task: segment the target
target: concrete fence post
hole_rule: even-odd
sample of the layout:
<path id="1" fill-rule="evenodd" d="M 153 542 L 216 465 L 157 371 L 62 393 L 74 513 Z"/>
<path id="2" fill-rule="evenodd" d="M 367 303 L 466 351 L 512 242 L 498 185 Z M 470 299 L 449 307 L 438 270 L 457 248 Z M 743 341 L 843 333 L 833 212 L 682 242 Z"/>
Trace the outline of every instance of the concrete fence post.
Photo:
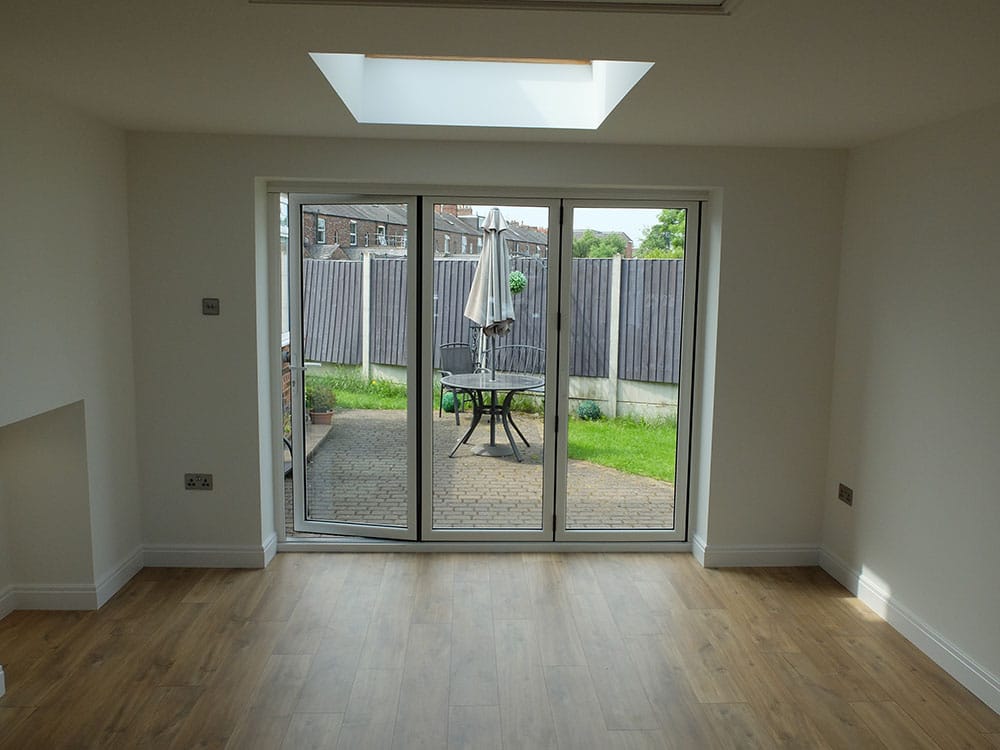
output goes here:
<path id="1" fill-rule="evenodd" d="M 622 254 L 615 254 L 612 259 L 612 270 L 610 283 L 609 338 L 608 389 L 608 417 L 613 418 L 617 417 L 618 409 L 619 336 L 622 265 Z"/>
<path id="2" fill-rule="evenodd" d="M 362 374 L 366 382 L 371 381 L 371 354 L 370 350 L 371 342 L 371 254 L 363 251 L 362 258 L 361 318 L 361 364 Z"/>

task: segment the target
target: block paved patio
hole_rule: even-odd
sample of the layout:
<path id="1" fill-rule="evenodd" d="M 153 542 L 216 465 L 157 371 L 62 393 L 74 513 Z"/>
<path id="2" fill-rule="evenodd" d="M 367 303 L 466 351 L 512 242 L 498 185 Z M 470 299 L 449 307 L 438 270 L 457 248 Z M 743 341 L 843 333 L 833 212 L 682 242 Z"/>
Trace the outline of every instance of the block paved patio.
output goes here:
<path id="1" fill-rule="evenodd" d="M 311 426 L 311 442 L 315 443 L 307 471 L 306 493 L 309 518 L 361 523 L 405 525 L 406 463 L 405 413 L 401 411 L 337 410 L 330 429 L 323 437 L 322 428 Z M 467 428 L 469 413 L 461 414 L 462 426 L 455 426 L 454 415 L 433 416 L 434 528 L 521 529 L 540 528 L 542 483 L 542 422 L 539 416 L 515 413 L 515 419 L 532 446 L 522 448 L 524 461 L 519 464 L 513 456 L 501 458 L 473 455 L 471 447 L 488 441 L 489 423 L 481 423 L 467 445 L 463 445 L 451 459 L 447 455 Z M 567 513 L 570 529 L 659 529 L 673 527 L 674 485 L 582 461 L 570 460 L 567 483 Z M 289 536 L 304 536 L 292 531 L 292 481 L 286 477 L 286 529 Z M 498 443 L 504 442 L 502 429 L 498 426 Z"/>

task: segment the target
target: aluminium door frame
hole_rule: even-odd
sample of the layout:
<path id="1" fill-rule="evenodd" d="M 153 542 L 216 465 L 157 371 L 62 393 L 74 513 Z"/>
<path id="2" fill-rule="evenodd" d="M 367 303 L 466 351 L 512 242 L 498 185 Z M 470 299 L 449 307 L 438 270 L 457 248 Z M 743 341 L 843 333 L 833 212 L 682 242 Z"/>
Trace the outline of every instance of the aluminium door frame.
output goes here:
<path id="1" fill-rule="evenodd" d="M 422 332 L 421 371 L 433 381 L 433 290 L 434 232 L 433 207 L 438 204 L 454 205 L 485 204 L 548 208 L 549 260 L 546 294 L 546 390 L 543 430 L 548 433 L 548 425 L 556 424 L 557 393 L 549 387 L 558 380 L 549 376 L 557 372 L 557 349 L 550 343 L 557 341 L 560 264 L 552 263 L 552 249 L 558 259 L 561 201 L 557 198 L 526 198 L 532 191 L 513 197 L 506 191 L 489 194 L 460 190 L 447 194 L 423 194 L 422 247 L 431 249 L 421 257 L 422 276 L 426 280 L 421 311 Z M 452 448 L 434 445 L 432 432 L 434 412 L 426 409 L 421 424 L 421 444 L 426 448 L 421 483 L 421 539 L 429 541 L 486 542 L 553 541 L 554 489 L 555 474 L 546 468 L 554 465 L 556 446 L 547 433 L 543 438 L 543 463 L 541 497 L 542 524 L 539 529 L 506 529 L 500 528 L 478 529 L 434 529 L 433 524 L 433 453 Z M 482 457 L 483 469 L 488 470 L 491 458 Z"/>
<path id="2" fill-rule="evenodd" d="M 302 239 L 302 206 L 319 204 L 406 204 L 408 236 L 418 237 L 418 199 L 415 195 L 356 193 L 289 193 L 289 297 L 293 426 L 293 503 L 295 531 L 411 541 L 418 539 L 418 478 L 419 474 L 417 437 L 418 413 L 419 357 L 413 355 L 419 338 L 417 295 L 420 278 L 417 254 L 407 249 L 407 339 L 409 343 L 407 366 L 407 446 L 402 456 L 407 476 L 407 527 L 312 520 L 305 517 L 305 423 L 303 390 L 305 369 L 303 332 Z"/>
<path id="3" fill-rule="evenodd" d="M 681 381 L 678 385 L 678 401 L 674 496 L 674 528 L 667 529 L 566 529 L 567 508 L 569 356 L 569 342 L 572 334 L 570 321 L 562 329 L 558 343 L 560 362 L 566 363 L 559 371 L 559 400 L 558 409 L 555 497 L 556 515 L 555 540 L 569 542 L 606 542 L 643 541 L 682 542 L 687 540 L 690 477 L 691 423 L 693 404 L 698 272 L 698 259 L 700 254 L 702 201 L 660 199 L 630 199 L 613 197 L 608 199 L 580 199 L 568 198 L 562 201 L 563 217 L 560 249 L 562 266 L 560 292 L 560 312 L 566 320 L 572 321 L 571 299 L 573 222 L 573 213 L 575 208 L 683 208 L 687 210 L 684 267 L 680 365 Z M 618 356 L 618 352 L 609 352 L 609 356 Z"/>
<path id="4" fill-rule="evenodd" d="M 705 190 L 678 190 L 665 187 L 631 188 L 537 188 L 458 186 L 323 181 L 270 181 L 267 193 L 286 193 L 289 198 L 289 283 L 290 323 L 298 317 L 298 344 L 301 358 L 301 206 L 311 203 L 331 202 L 406 203 L 408 207 L 408 224 L 410 237 L 419 237 L 421 233 L 413 228 L 419 214 L 415 207 L 422 201 L 441 201 L 437 196 L 463 195 L 477 203 L 495 201 L 512 205 L 536 205 L 556 203 L 562 212 L 567 207 L 642 207 L 693 207 L 699 220 L 692 223 L 689 213 L 686 259 L 691 260 L 694 251 L 694 268 L 685 265 L 685 275 L 682 335 L 682 371 L 689 378 L 681 404 L 684 414 L 678 413 L 679 435 L 681 423 L 687 427 L 686 439 L 678 443 L 676 480 L 685 482 L 683 513 L 675 509 L 675 527 L 667 542 L 661 532 L 615 532 L 559 529 L 565 514 L 566 409 L 559 409 L 568 385 L 568 331 L 561 332 L 547 344 L 547 367 L 551 372 L 553 356 L 567 362 L 566 373 L 557 377 L 558 401 L 554 420 L 546 405 L 546 424 L 554 424 L 558 434 L 555 443 L 556 454 L 553 462 L 546 454 L 545 462 L 553 479 L 547 497 L 553 498 L 557 510 L 562 506 L 552 538 L 537 538 L 538 549 L 590 547 L 595 542 L 593 549 L 616 548 L 621 544 L 634 543 L 639 550 L 652 543 L 669 548 L 687 548 L 687 518 L 690 512 L 690 453 L 694 450 L 691 416 L 695 391 L 695 370 L 694 357 L 697 328 L 695 318 L 699 311 L 697 294 L 700 275 L 698 261 L 706 203 L 711 195 Z M 417 539 L 426 538 L 417 527 L 418 505 L 421 494 L 426 500 L 429 511 L 431 471 L 423 471 L 419 463 L 419 443 L 426 438 L 431 422 L 424 425 L 414 411 L 419 398 L 416 391 L 419 373 L 414 377 L 414 367 L 418 370 L 431 366 L 425 360 L 432 345 L 432 335 L 427 335 L 416 362 L 411 356 L 408 366 L 408 415 L 407 484 L 408 524 L 405 534 L 389 536 L 384 531 L 400 531 L 391 527 L 369 527 L 353 524 L 343 532 L 324 527 L 319 533 L 350 534 L 346 539 L 304 540 L 286 539 L 283 504 L 277 497 L 276 514 L 280 544 L 290 548 L 317 546 L 324 548 L 354 548 L 359 544 L 381 549 L 404 548 Z M 408 253 L 408 334 L 414 341 L 415 328 L 422 332 L 426 324 L 418 320 L 426 311 L 416 309 L 420 281 L 413 272 L 418 266 L 422 277 L 431 271 L 432 253 L 421 254 L 419 263 L 414 262 L 415 253 Z M 560 233 L 558 246 L 550 240 L 549 249 L 559 246 L 561 255 L 559 293 L 569 286 L 571 257 L 571 234 L 563 232 L 563 214 L 556 226 Z M 518 545 L 524 543 L 508 537 L 496 543 L 481 534 L 471 533 L 468 541 L 462 542 L 450 535 L 446 538 L 458 542 L 457 548 L 480 542 L 504 547 L 504 543 Z M 302 362 L 300 358 L 293 372 L 292 408 L 302 409 L 302 396 L 296 385 L 300 382 Z M 555 295 L 549 293 L 547 335 L 558 321 L 551 311 Z M 304 482 L 304 459 L 300 456 L 294 472 L 294 482 Z M 363 530 L 378 535 L 353 537 Z M 437 548 L 442 543 L 433 540 L 433 533 L 429 547 Z M 296 498 L 304 497 L 300 486 L 295 489 Z M 551 341 L 567 348 L 565 352 L 551 345 Z M 302 451 L 293 451 L 293 462 Z M 432 302 L 432 294 L 422 304 Z M 280 472 L 279 452 L 276 467 Z M 293 322 L 292 341 L 296 339 Z M 682 463 L 681 450 L 687 459 Z M 304 427 L 304 418 L 297 421 Z M 272 220 L 277 223 L 277 211 Z M 297 445 L 303 442 L 301 433 Z M 280 424 L 276 430 L 280 438 Z"/>

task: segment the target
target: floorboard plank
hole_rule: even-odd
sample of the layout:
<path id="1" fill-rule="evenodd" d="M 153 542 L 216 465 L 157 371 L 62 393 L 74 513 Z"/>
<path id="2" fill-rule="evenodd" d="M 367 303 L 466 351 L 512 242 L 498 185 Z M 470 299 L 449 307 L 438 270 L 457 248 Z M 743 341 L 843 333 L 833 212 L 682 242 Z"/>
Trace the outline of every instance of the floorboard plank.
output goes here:
<path id="1" fill-rule="evenodd" d="M 486 582 L 459 581 L 454 583 L 453 622 L 452 626 L 449 701 L 450 706 L 498 706 L 498 683 L 490 585 Z"/>
<path id="2" fill-rule="evenodd" d="M 499 706 L 470 705 L 466 706 L 450 706 L 447 750 L 500 750 L 503 746 L 499 710 Z"/>
<path id="3" fill-rule="evenodd" d="M 292 716 L 280 750 L 335 750 L 338 743 L 338 737 L 343 719 L 343 714 L 337 713 L 297 713 Z"/>
<path id="4" fill-rule="evenodd" d="M 608 746 L 607 728 L 602 718 L 602 713 L 589 669 L 584 666 L 553 666 L 544 668 L 544 677 L 553 717 L 558 746 L 566 750 L 602 749 Z"/>
<path id="5" fill-rule="evenodd" d="M 606 600 L 602 594 L 570 595 L 569 600 L 570 606 L 607 729 L 629 729 L 650 730 L 659 728 L 659 723 L 640 682 L 637 671 Z"/>
<path id="6" fill-rule="evenodd" d="M 495 635 L 502 737 L 505 748 L 534 748 L 545 750 L 556 747 L 555 730 L 544 679 L 542 666 L 533 622 L 529 620 L 497 620 L 495 624 Z"/>
<path id="7" fill-rule="evenodd" d="M 403 669 L 360 669 L 357 673 L 338 737 L 337 750 L 365 750 L 369 748 L 391 748 L 402 679 Z"/>
<path id="8" fill-rule="evenodd" d="M 771 736 L 762 725 L 759 719 L 748 704 L 738 703 L 734 704 L 714 703 L 705 706 L 716 741 L 714 746 L 723 750 L 756 750 L 774 747 Z"/>
<path id="9" fill-rule="evenodd" d="M 443 623 L 414 623 L 410 627 L 392 746 L 397 750 L 430 750 L 447 746 L 449 711 L 449 690 L 451 625 Z"/>
<path id="10" fill-rule="evenodd" d="M 850 704 L 852 708 L 880 740 L 891 750 L 939 750 L 939 746 L 894 702 L 858 702 Z"/>

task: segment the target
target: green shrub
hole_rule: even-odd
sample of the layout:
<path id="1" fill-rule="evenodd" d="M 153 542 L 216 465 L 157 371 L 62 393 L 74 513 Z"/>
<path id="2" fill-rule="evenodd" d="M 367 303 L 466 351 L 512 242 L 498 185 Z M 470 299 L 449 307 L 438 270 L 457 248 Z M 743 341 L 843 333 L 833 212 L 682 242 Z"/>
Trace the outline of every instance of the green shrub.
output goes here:
<path id="1" fill-rule="evenodd" d="M 336 400 L 333 378 L 320 376 L 312 378 L 307 378 L 305 400 L 307 409 L 312 412 L 325 412 L 333 410 Z"/>
<path id="2" fill-rule="evenodd" d="M 580 403 L 577 408 L 577 416 L 583 420 L 597 420 L 602 417 L 602 413 L 598 404 L 591 400 L 587 400 Z"/>

